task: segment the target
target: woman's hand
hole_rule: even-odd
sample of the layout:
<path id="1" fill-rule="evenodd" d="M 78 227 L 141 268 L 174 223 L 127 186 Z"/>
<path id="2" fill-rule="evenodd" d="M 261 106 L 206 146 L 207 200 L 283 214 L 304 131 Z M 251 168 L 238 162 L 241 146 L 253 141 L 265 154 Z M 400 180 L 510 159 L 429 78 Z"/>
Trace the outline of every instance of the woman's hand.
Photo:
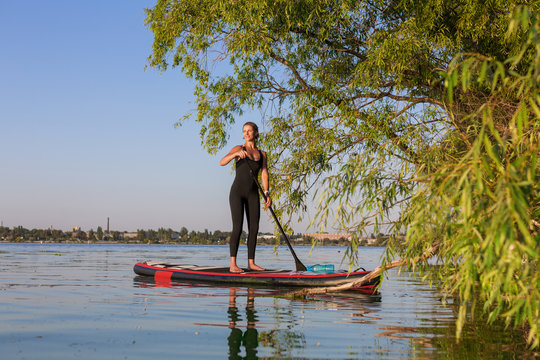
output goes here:
<path id="1" fill-rule="evenodd" d="M 247 155 L 247 153 L 239 144 L 231 149 L 231 151 L 220 160 L 220 165 L 223 166 L 227 165 L 229 162 L 236 158 L 244 159 Z"/>
<path id="2" fill-rule="evenodd" d="M 269 207 L 272 205 L 272 201 L 269 194 L 266 195 L 265 204 L 268 208 Z"/>
<path id="3" fill-rule="evenodd" d="M 248 155 L 247 151 L 242 148 L 236 153 L 236 157 L 239 157 L 241 159 L 245 159 Z"/>

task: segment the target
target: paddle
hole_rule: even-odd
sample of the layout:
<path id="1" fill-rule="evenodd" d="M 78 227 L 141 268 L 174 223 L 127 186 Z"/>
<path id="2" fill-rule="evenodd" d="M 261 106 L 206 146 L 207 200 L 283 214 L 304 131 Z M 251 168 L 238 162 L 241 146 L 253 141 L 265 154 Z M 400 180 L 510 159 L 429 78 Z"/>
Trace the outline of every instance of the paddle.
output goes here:
<path id="1" fill-rule="evenodd" d="M 296 271 L 307 271 L 306 266 L 299 260 L 294 251 L 290 242 L 279 221 L 276 215 L 271 206 L 268 207 L 273 217 L 281 232 L 287 243 L 289 249 L 295 261 Z M 249 161 L 246 161 L 250 170 L 251 175 L 263 197 L 266 202 L 266 196 L 263 189 L 254 173 Z M 244 149 L 245 151 L 245 146 Z"/>

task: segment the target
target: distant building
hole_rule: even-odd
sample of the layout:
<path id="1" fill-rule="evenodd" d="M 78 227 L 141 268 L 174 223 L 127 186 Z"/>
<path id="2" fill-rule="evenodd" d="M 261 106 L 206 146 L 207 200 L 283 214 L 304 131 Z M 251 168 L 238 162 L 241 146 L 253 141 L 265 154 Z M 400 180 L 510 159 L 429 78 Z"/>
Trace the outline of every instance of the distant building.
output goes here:
<path id="1" fill-rule="evenodd" d="M 344 239 L 350 242 L 352 238 L 352 234 L 348 233 L 340 233 L 336 234 L 324 233 L 304 233 L 304 237 L 308 237 L 313 238 L 319 240 L 326 240 L 324 239 L 333 240 L 337 240 Z"/>
<path id="2" fill-rule="evenodd" d="M 349 233 L 339 233 L 335 234 L 327 233 L 305 233 L 303 238 L 312 238 L 318 240 L 336 240 L 345 239 L 345 240 L 350 242 L 352 239 L 353 235 Z M 378 240 L 374 238 L 372 239 L 365 237 L 363 237 L 358 239 L 360 242 L 365 241 L 366 244 L 371 245 L 376 244 L 374 243 Z"/>

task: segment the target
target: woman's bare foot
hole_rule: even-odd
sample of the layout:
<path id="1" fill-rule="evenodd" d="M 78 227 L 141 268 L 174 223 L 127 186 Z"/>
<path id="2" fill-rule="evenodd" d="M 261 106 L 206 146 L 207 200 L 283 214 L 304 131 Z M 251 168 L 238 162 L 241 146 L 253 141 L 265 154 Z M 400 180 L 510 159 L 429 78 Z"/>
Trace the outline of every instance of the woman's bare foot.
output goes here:
<path id="1" fill-rule="evenodd" d="M 255 264 L 253 260 L 249 259 L 251 260 L 248 260 L 248 268 L 253 271 L 264 271 L 265 269 Z"/>
<path id="2" fill-rule="evenodd" d="M 231 266 L 230 268 L 230 272 L 233 273 L 242 273 L 245 271 L 237 266 Z"/>
<path id="3" fill-rule="evenodd" d="M 267 269 L 260 267 L 256 265 L 255 265 L 248 268 L 252 271 L 263 271 Z"/>
<path id="4" fill-rule="evenodd" d="M 233 273 L 241 273 L 245 272 L 241 268 L 237 266 L 236 261 L 236 257 L 231 257 L 230 260 L 230 272 Z"/>

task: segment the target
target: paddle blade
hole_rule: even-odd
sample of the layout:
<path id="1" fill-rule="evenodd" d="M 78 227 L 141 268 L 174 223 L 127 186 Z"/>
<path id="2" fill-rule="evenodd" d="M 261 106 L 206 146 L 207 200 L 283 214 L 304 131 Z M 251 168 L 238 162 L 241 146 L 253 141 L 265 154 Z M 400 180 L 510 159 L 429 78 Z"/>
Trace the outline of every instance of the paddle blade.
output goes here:
<path id="1" fill-rule="evenodd" d="M 307 270 L 306 266 L 301 263 L 297 258 L 296 261 L 296 271 L 307 271 Z"/>

